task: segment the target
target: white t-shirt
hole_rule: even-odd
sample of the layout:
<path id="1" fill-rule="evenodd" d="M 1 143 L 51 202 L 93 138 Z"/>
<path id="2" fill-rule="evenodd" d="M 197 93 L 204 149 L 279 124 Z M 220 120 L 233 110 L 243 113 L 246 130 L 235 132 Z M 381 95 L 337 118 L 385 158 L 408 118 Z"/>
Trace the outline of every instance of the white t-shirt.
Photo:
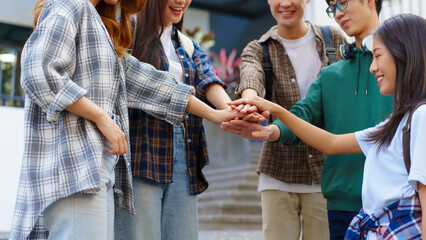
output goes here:
<path id="1" fill-rule="evenodd" d="M 169 68 L 169 73 L 170 73 L 175 77 L 177 81 L 184 82 L 183 77 L 183 71 L 181 63 L 179 58 L 176 52 L 171 39 L 173 27 L 164 27 L 163 32 L 160 39 L 163 46 L 164 52 L 168 60 Z"/>
<path id="2" fill-rule="evenodd" d="M 301 99 L 305 98 L 309 87 L 317 78 L 322 66 L 322 63 L 317 50 L 316 45 L 316 38 L 314 32 L 309 24 L 309 29 L 307 33 L 302 37 L 298 39 L 293 40 L 289 40 L 284 38 L 280 36 L 276 33 L 277 37 L 283 45 L 290 60 L 294 69 L 299 90 Z"/>
<path id="3" fill-rule="evenodd" d="M 316 80 L 322 65 L 322 63 L 316 48 L 316 37 L 310 25 L 309 26 L 309 30 L 303 37 L 293 40 L 288 40 L 279 36 L 276 31 L 275 33 L 277 37 L 283 45 L 289 57 L 295 72 L 301 99 L 305 98 L 309 86 Z M 321 188 L 320 184 L 313 184 L 309 185 L 303 184 L 292 184 L 283 182 L 269 176 L 261 173 L 259 177 L 259 182 L 258 191 L 269 190 L 277 190 L 296 193 L 310 193 L 321 192 Z"/>
<path id="4" fill-rule="evenodd" d="M 409 197 L 414 195 L 417 188 L 417 182 L 420 182 L 426 186 L 426 104 L 418 108 L 414 113 L 412 118 L 411 127 L 410 149 L 411 161 L 410 175 L 408 175 L 405 166 L 403 157 L 402 134 L 402 129 L 406 122 L 408 115 L 404 117 L 399 125 L 395 135 L 389 146 L 385 147 L 378 151 L 377 146 L 374 142 L 366 141 L 367 136 L 378 127 L 383 125 L 386 121 L 374 127 L 361 131 L 355 133 L 358 143 L 366 157 L 363 180 L 362 191 L 362 203 L 365 213 L 371 214 L 400 199 Z M 376 239 L 376 237 L 371 231 L 368 235 L 368 239 Z"/>

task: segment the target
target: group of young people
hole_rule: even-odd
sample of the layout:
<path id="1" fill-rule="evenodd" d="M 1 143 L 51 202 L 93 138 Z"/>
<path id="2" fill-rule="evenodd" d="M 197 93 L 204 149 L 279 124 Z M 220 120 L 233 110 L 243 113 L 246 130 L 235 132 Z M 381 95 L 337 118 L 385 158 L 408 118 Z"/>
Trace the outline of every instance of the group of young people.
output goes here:
<path id="1" fill-rule="evenodd" d="M 204 51 L 181 33 L 183 16 L 191 0 L 38 0 L 35 9 L 34 31 L 25 45 L 22 54 L 22 83 L 25 93 L 25 150 L 11 235 L 14 239 L 198 239 L 197 196 L 209 187 L 201 171 L 208 162 L 207 148 L 202 122 L 203 117 L 221 125 L 223 129 L 247 138 L 266 141 L 259 167 L 264 239 L 299 239 L 302 227 L 305 239 L 422 239 L 422 208 L 426 203 L 425 136 L 426 106 L 415 107 L 426 98 L 426 49 L 422 43 L 426 33 L 426 19 L 413 15 L 398 15 L 378 26 L 382 0 L 327 0 L 327 12 L 356 43 L 339 46 L 346 41 L 336 28 L 331 28 L 333 47 L 346 58 L 326 67 L 330 61 L 324 36 L 318 25 L 303 20 L 304 10 L 310 0 L 267 0 L 278 24 L 258 40 L 251 42 L 242 53 L 241 82 L 236 94 L 243 97 L 233 103 L 224 90 L 224 84 L 215 74 Z M 409 148 L 411 167 L 405 167 L 402 146 L 402 130 L 408 114 L 415 109 L 410 123 L 411 141 Z M 270 101 L 263 99 L 267 91 L 263 60 L 265 43 L 272 61 L 273 85 Z M 374 32 L 373 49 L 363 48 L 362 41 Z M 301 141 L 327 154 L 325 161 L 323 155 L 307 145 L 295 146 Z M 265 121 L 271 112 L 270 125 L 264 127 L 258 123 Z M 324 231 L 328 221 L 330 232 Z M 359 155 L 334 155 L 356 153 Z"/>

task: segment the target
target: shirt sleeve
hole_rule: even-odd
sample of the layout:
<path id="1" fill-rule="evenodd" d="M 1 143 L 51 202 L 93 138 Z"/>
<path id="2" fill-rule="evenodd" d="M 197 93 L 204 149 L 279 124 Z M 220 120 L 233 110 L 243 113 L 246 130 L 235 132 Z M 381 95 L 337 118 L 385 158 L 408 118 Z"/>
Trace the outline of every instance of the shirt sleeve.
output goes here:
<path id="1" fill-rule="evenodd" d="M 255 89 L 260 97 L 265 97 L 266 92 L 265 87 L 265 75 L 263 69 L 263 51 L 261 45 L 256 41 L 252 41 L 245 47 L 241 56 L 240 71 L 240 82 L 235 92 L 235 99 L 241 98 L 241 93 L 246 89 Z"/>
<path id="2" fill-rule="evenodd" d="M 318 127 L 323 128 L 323 116 L 322 97 L 321 80 L 320 76 L 310 87 L 305 98 L 297 102 L 290 110 L 291 113 L 300 118 Z M 277 125 L 280 129 L 281 134 L 278 142 L 279 142 L 287 146 L 293 146 L 299 144 L 301 141 L 293 132 L 278 119 L 272 123 Z"/>
<path id="3" fill-rule="evenodd" d="M 22 72 L 21 83 L 26 95 L 46 113 L 47 120 L 52 123 L 58 121 L 60 113 L 68 106 L 72 104 L 86 94 L 86 90 L 76 84 L 71 78 L 74 74 L 76 63 L 75 39 L 77 28 L 67 17 L 57 14 L 52 14 L 39 22 L 37 27 L 27 42 L 24 48 L 21 59 L 22 65 Z"/>
<path id="4" fill-rule="evenodd" d="M 417 186 L 417 182 L 419 182 L 426 186 L 426 133 L 426 106 L 424 105 L 417 109 L 414 113 L 412 117 L 411 126 L 410 147 L 411 165 L 410 172 L 408 180 L 409 184 L 415 189 L 418 190 Z"/>
<path id="5" fill-rule="evenodd" d="M 369 138 L 370 134 L 376 131 L 389 121 L 388 120 L 388 119 L 380 123 L 373 127 L 368 128 L 360 131 L 355 132 L 355 136 L 358 143 L 361 149 L 365 156 L 367 156 L 368 153 L 373 146 L 377 144 L 373 141 L 370 141 Z"/>
<path id="6" fill-rule="evenodd" d="M 226 85 L 219 79 L 210 63 L 209 57 L 205 53 L 197 43 L 193 41 L 194 47 L 194 52 L 192 56 L 192 59 L 195 65 L 196 69 L 196 87 L 197 93 L 201 93 L 200 94 L 199 98 L 204 101 L 205 91 L 210 84 L 216 83 L 221 85 L 222 87 L 226 88 Z"/>
<path id="7" fill-rule="evenodd" d="M 125 65 L 126 89 L 128 100 L 128 106 L 131 108 L 139 109 L 155 117 L 168 122 L 174 125 L 179 125 L 183 120 L 190 94 L 194 94 L 194 88 L 185 84 L 177 82 L 172 75 L 167 72 L 158 70 L 149 64 L 140 62 L 135 58 L 130 55 L 124 59 Z"/>

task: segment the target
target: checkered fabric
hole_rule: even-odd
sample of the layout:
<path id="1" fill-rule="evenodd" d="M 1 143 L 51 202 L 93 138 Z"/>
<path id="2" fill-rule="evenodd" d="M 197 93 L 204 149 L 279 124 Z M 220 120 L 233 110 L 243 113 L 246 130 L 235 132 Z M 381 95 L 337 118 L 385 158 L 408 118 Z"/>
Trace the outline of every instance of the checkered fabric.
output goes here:
<path id="1" fill-rule="evenodd" d="M 361 210 L 359 214 L 353 219 L 347 231 L 344 240 L 361 240 L 366 239 L 368 231 L 375 232 L 378 240 L 421 240 L 421 215 L 422 217 L 421 207 L 418 195 L 414 195 L 414 196 L 397 201 L 370 215 L 366 214 Z"/>
<path id="2" fill-rule="evenodd" d="M 241 78 L 240 83 L 236 91 L 236 98 L 239 98 L 241 93 L 246 89 L 255 89 L 261 97 L 265 97 L 265 75 L 263 69 L 263 51 L 260 42 L 268 42 L 269 49 L 273 72 L 273 84 L 271 100 L 284 108 L 289 109 L 300 99 L 300 93 L 295 72 L 290 59 L 286 52 L 286 50 L 277 37 L 275 33 L 277 26 L 274 26 L 258 40 L 253 41 L 248 44 L 241 55 L 242 61 L 240 65 L 241 72 L 240 74 Z M 281 181 L 288 183 L 309 184 L 315 183 L 320 184 L 321 172 L 324 161 L 324 155 L 317 150 L 303 143 L 296 146 L 285 146 L 281 143 L 265 142 L 263 148 L 258 171 Z M 325 43 L 319 26 L 308 21 L 315 35 L 316 47 L 323 67 L 327 66 L 329 60 L 326 54 Z M 331 27 L 333 44 L 337 52 L 336 56 L 340 59 L 339 46 L 347 41 L 337 28 Z M 276 118 L 272 115 L 268 122 L 273 122 Z"/>
<path id="3" fill-rule="evenodd" d="M 172 182 L 173 158 L 173 126 L 165 121 L 155 118 L 142 111 L 135 109 L 129 109 L 130 123 L 130 138 L 132 157 L 132 164 L 133 176 L 153 180 L 154 182 L 163 184 Z M 187 144 L 187 160 L 190 179 L 189 189 L 191 194 L 195 195 L 200 193 L 207 189 L 208 184 L 201 170 L 205 165 L 209 163 L 206 140 L 201 118 L 192 114 L 188 114 L 184 120 L 185 132 L 185 136 Z M 210 84 L 217 83 L 224 86 L 223 82 L 217 77 L 209 62 L 209 58 L 199 46 L 198 44 L 194 42 L 194 51 L 192 56 L 188 55 L 183 48 L 178 36 L 176 27 L 173 29 L 172 42 L 182 65 L 185 84 L 195 87 L 196 91 L 196 97 L 203 101 L 206 101 L 204 93 L 207 88 Z M 162 61 L 164 70 L 168 72 L 169 66 L 168 61 L 162 50 L 160 54 Z"/>
<path id="4" fill-rule="evenodd" d="M 194 87 L 178 83 L 169 73 L 156 70 L 152 65 L 141 63 L 131 55 L 122 59 L 118 59 L 109 35 L 101 19 L 93 5 L 88 0 L 47 0 L 38 21 L 38 25 L 25 45 L 22 54 L 22 74 L 21 81 L 26 95 L 25 106 L 25 137 L 23 161 L 13 222 L 10 239 L 25 239 L 34 228 L 31 237 L 41 239 L 47 238 L 43 232 L 38 233 L 42 224 L 36 224 L 41 217 L 42 211 L 53 202 L 76 193 L 94 194 L 100 189 L 99 171 L 105 147 L 105 139 L 93 122 L 68 112 L 65 108 L 84 96 L 92 101 L 120 122 L 123 131 L 129 140 L 128 107 L 138 108 L 152 115 L 177 125 L 181 123 L 185 115 L 186 104 Z M 119 196 L 120 205 L 134 212 L 130 162 L 130 152 L 120 157 L 116 167 L 116 178 L 115 191 Z"/>

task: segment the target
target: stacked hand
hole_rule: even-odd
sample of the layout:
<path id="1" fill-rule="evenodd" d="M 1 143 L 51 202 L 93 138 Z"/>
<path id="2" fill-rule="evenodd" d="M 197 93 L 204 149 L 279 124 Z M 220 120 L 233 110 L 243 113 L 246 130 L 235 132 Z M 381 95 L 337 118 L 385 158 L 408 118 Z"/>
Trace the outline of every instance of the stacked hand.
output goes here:
<path id="1" fill-rule="evenodd" d="M 259 124 L 260 122 L 265 121 L 270 114 L 270 110 L 274 109 L 275 104 L 264 99 L 259 97 L 253 97 L 249 98 L 245 98 L 229 103 L 230 107 L 239 113 L 239 118 L 226 122 L 221 122 L 221 128 L 226 131 L 233 133 L 245 138 L 256 141 L 260 141 L 277 140 L 275 139 L 271 139 L 271 135 L 273 134 L 272 127 L 265 127 Z"/>

